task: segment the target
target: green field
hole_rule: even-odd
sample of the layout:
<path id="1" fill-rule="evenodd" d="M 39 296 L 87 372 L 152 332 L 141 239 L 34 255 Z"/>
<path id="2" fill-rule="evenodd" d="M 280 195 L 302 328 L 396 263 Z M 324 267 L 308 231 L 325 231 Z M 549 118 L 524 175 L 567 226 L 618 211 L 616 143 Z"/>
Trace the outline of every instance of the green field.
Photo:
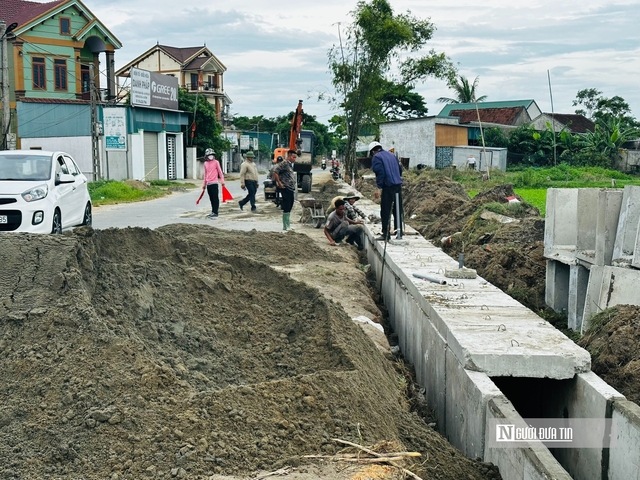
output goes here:
<path id="1" fill-rule="evenodd" d="M 462 184 L 471 197 L 482 191 L 490 189 L 498 185 L 509 183 L 513 185 L 515 193 L 520 196 L 528 203 L 538 208 L 542 216 L 545 216 L 546 206 L 546 193 L 548 188 L 622 188 L 626 185 L 640 185 L 640 177 L 598 167 L 575 168 L 562 164 L 556 167 L 546 168 L 528 168 L 516 171 L 500 172 L 493 172 L 488 180 L 483 180 L 476 172 L 443 170 L 430 172 L 437 177 L 445 176 Z"/>

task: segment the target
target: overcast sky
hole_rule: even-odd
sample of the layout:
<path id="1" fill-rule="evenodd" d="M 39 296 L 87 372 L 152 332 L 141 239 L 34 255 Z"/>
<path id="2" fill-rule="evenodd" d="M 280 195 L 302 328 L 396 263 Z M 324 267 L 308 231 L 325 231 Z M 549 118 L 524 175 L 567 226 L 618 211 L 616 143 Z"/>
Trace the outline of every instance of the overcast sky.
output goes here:
<path id="1" fill-rule="evenodd" d="M 424 0 L 390 0 L 395 13 L 410 11 L 417 17 L 431 20 L 437 29 L 428 47 L 447 54 L 458 66 L 460 73 L 470 79 L 480 76 L 478 94 L 488 96 L 487 101 L 534 99 L 543 111 L 551 111 L 547 74 L 550 70 L 555 113 L 573 113 L 572 102 L 579 89 L 595 87 L 608 97 L 619 95 L 629 103 L 635 117 L 640 115 L 640 0 L 553 0 L 487 0 L 483 2 L 463 0 L 440 2 Z M 276 116 L 293 111 L 299 98 L 304 100 L 305 112 L 325 121 L 334 114 L 329 105 L 316 100 L 318 92 L 333 91 L 327 70 L 327 51 L 338 42 L 338 22 L 343 30 L 350 21 L 356 0 L 291 1 L 287 0 L 236 0 L 228 2 L 183 2 L 172 0 L 82 0 L 124 45 L 116 54 L 116 68 L 122 66 L 157 43 L 178 47 L 206 45 L 226 67 L 225 90 L 233 102 L 231 109 L 233 114 Z M 444 82 L 430 79 L 416 87 L 426 100 L 430 115 L 436 115 L 444 105 L 435 102 L 438 97 L 453 95 Z"/>

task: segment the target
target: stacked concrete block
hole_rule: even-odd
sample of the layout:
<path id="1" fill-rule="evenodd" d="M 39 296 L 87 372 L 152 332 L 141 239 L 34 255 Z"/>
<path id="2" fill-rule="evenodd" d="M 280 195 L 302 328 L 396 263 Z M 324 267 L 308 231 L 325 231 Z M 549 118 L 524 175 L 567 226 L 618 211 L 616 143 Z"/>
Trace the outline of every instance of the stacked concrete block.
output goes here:
<path id="1" fill-rule="evenodd" d="M 638 242 L 638 233 L 640 221 L 640 187 L 632 186 L 625 186 L 623 194 L 622 205 L 620 213 L 613 254 L 612 265 L 624 267 L 630 266 L 635 257 L 636 245 Z"/>
<path id="2" fill-rule="evenodd" d="M 547 260 L 546 288 L 545 295 L 547 305 L 559 312 L 566 312 L 568 317 L 568 327 L 582 332 L 591 316 L 600 304 L 600 285 L 591 283 L 602 281 L 601 267 L 613 264 L 626 251 L 625 265 L 631 265 L 633 252 L 638 235 L 638 221 L 640 217 L 640 187 L 625 187 L 624 191 L 617 189 L 549 189 L 547 196 L 547 218 L 545 226 L 545 256 Z"/>

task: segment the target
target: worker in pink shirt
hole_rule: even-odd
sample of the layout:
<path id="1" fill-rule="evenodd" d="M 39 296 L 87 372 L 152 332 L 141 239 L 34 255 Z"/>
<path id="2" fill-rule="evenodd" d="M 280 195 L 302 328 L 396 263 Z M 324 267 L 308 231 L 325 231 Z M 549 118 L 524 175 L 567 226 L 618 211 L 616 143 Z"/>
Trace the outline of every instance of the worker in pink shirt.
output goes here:
<path id="1" fill-rule="evenodd" d="M 209 218 L 214 218 L 218 216 L 219 204 L 219 191 L 218 182 L 223 186 L 225 185 L 223 173 L 220 164 L 216 159 L 214 150 L 210 148 L 205 151 L 204 173 L 204 177 L 202 189 L 206 189 L 210 199 L 212 207 L 212 213 L 206 216 Z"/>

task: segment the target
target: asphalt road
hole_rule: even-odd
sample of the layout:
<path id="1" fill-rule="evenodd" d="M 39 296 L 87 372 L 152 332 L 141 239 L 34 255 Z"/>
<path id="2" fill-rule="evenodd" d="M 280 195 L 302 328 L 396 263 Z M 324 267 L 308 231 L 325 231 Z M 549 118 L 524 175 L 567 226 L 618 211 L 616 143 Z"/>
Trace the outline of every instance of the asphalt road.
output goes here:
<path id="1" fill-rule="evenodd" d="M 260 175 L 259 188 L 256 196 L 258 212 L 250 213 L 250 205 L 246 206 L 244 211 L 240 211 L 237 202 L 246 196 L 246 191 L 241 190 L 239 180 L 227 180 L 226 185 L 235 199 L 220 205 L 219 217 L 212 219 L 205 218 L 211 211 L 210 202 L 206 192 L 199 205 L 195 203 L 201 191 L 201 187 L 183 192 L 175 192 L 165 197 L 148 201 L 94 207 L 93 216 L 93 227 L 97 229 L 136 227 L 156 228 L 164 225 L 176 223 L 206 224 L 222 228 L 248 231 L 254 229 L 261 231 L 282 231 L 282 224 L 279 209 L 270 201 L 265 201 L 263 185 L 266 175 Z M 318 168 L 311 171 L 314 175 L 323 171 Z M 297 201 L 293 213 L 300 206 Z M 201 186 L 199 179 L 192 181 Z"/>

